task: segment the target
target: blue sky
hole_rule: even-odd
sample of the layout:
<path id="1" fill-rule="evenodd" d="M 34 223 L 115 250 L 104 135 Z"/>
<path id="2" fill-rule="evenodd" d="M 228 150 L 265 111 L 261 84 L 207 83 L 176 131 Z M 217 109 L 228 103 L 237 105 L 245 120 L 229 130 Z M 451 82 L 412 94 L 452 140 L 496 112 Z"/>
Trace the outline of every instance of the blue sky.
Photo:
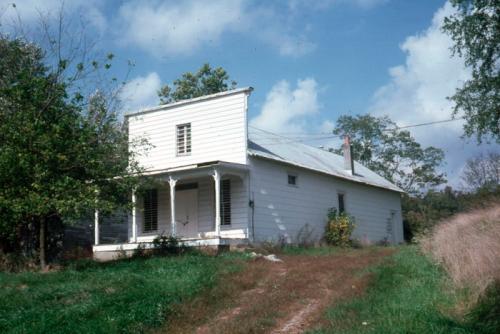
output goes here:
<path id="1" fill-rule="evenodd" d="M 280 133 L 328 133 L 339 115 L 369 113 L 377 115 L 388 115 L 399 124 L 406 125 L 450 118 L 451 104 L 445 99 L 471 74 L 460 59 L 450 57 L 451 40 L 439 30 L 443 17 L 454 11 L 445 1 L 429 0 L 338 0 L 250 1 L 240 0 L 194 1 L 126 1 L 66 0 L 65 7 L 71 18 L 82 17 L 88 24 L 88 29 L 98 41 L 100 49 L 116 54 L 113 71 L 121 78 L 127 70 L 127 60 L 136 63 L 129 76 L 129 82 L 121 94 L 125 110 L 133 110 L 157 104 L 156 91 L 161 84 L 169 83 L 186 71 L 194 71 L 206 62 L 226 69 L 239 86 L 251 86 L 255 88 L 250 100 L 250 118 L 253 125 Z M 447 163 L 444 168 L 452 185 L 459 186 L 459 175 L 466 158 L 487 150 L 499 150 L 498 145 L 477 145 L 460 139 L 461 123 L 455 122 L 412 130 L 413 135 L 425 145 L 434 145 L 445 150 Z M 15 11 L 10 4 L 14 0 L 0 0 L 0 19 L 5 23 L 14 20 L 18 13 L 25 24 L 35 24 L 39 12 L 54 12 L 61 6 L 58 0 L 37 1 L 33 0 L 17 1 Z M 334 142 L 310 141 L 312 145 L 338 145 Z"/>

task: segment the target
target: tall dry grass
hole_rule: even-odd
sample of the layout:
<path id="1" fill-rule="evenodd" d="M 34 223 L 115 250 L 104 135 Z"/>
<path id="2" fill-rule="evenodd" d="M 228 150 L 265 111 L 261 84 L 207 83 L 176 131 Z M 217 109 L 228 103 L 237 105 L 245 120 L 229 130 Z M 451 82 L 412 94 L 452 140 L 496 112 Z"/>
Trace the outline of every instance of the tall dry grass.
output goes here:
<path id="1" fill-rule="evenodd" d="M 478 297 L 495 281 L 500 281 L 500 203 L 496 203 L 490 207 L 456 215 L 437 225 L 429 236 L 422 239 L 421 244 L 423 250 L 431 254 L 448 272 L 454 282 L 460 287 L 471 288 L 473 297 Z"/>

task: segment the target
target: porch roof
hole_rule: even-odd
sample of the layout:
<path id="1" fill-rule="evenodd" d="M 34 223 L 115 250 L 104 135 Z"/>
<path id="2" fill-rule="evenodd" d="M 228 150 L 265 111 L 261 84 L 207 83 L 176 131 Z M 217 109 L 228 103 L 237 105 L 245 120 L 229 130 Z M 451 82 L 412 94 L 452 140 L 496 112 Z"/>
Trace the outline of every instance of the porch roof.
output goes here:
<path id="1" fill-rule="evenodd" d="M 248 171 L 248 165 L 236 163 L 221 161 L 209 161 L 211 162 L 206 162 L 195 164 L 186 165 L 169 168 L 153 170 L 148 170 L 142 174 L 150 176 L 161 175 L 166 175 L 182 177 L 183 176 L 191 176 L 206 175 L 215 168 L 221 172 L 230 172 L 238 174 L 244 173 Z"/>

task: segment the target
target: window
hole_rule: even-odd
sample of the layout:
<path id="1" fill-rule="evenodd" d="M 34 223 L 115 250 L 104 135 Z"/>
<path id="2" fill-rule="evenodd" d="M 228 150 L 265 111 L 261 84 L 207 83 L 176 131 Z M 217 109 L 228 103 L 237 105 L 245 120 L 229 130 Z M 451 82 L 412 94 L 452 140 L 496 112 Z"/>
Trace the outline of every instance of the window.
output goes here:
<path id="1" fill-rule="evenodd" d="M 177 139 L 177 155 L 189 155 L 191 152 L 191 125 L 192 124 L 189 123 L 185 124 L 177 125 L 176 133 Z"/>
<path id="2" fill-rule="evenodd" d="M 339 213 L 341 213 L 345 212 L 345 198 L 344 194 L 339 193 L 338 196 L 338 207 Z"/>
<path id="3" fill-rule="evenodd" d="M 221 225 L 230 225 L 231 223 L 231 184 L 229 179 L 225 179 L 227 180 L 221 180 L 221 187 L 220 185 L 221 193 L 221 197 L 220 201 L 221 209 L 220 207 L 221 219 Z"/>
<path id="4" fill-rule="evenodd" d="M 297 176 L 292 174 L 288 174 L 288 184 L 293 186 L 297 186 Z"/>
<path id="5" fill-rule="evenodd" d="M 158 198 L 157 189 L 150 189 L 145 192 L 144 197 L 144 216 L 143 231 L 148 232 L 157 231 L 158 227 Z"/>

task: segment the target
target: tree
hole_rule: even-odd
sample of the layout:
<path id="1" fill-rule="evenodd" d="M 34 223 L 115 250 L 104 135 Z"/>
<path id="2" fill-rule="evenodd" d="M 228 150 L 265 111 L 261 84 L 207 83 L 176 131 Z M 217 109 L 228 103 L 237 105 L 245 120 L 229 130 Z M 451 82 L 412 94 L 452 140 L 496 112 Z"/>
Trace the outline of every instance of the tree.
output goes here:
<path id="1" fill-rule="evenodd" d="M 476 190 L 481 188 L 493 190 L 500 186 L 500 153 L 490 152 L 485 156 L 482 154 L 474 158 L 468 159 L 462 173 L 462 179 L 470 190 Z"/>
<path id="2" fill-rule="evenodd" d="M 1 247 L 15 247 L 19 245 L 20 231 L 34 225 L 39 232 L 39 253 L 41 268 L 46 267 L 46 233 L 51 224 L 66 223 L 97 207 L 101 210 L 110 211 L 117 207 L 129 205 L 125 196 L 140 180 L 132 174 L 140 174 L 141 170 L 127 147 L 127 136 L 117 118 L 116 114 L 108 109 L 105 96 L 97 92 L 87 99 L 71 85 L 74 76 L 68 77 L 60 74 L 70 65 L 64 59 L 60 59 L 55 67 L 48 66 L 45 52 L 36 44 L 23 40 L 0 36 L 0 231 Z M 76 72 L 86 71 L 86 64 L 77 63 Z M 74 94 L 68 94 L 72 87 Z"/>
<path id="3" fill-rule="evenodd" d="M 174 89 L 168 85 L 164 85 L 158 92 L 161 104 L 164 104 L 221 92 L 236 88 L 237 83 L 234 81 L 229 81 L 229 76 L 225 70 L 221 67 L 212 69 L 208 63 L 202 66 L 196 73 L 187 72 L 183 74 L 181 78 L 175 80 L 173 84 L 174 85 Z"/>
<path id="4" fill-rule="evenodd" d="M 438 173 L 438 168 L 442 165 L 444 157 L 443 150 L 431 146 L 424 148 L 412 137 L 408 131 L 397 130 L 397 125 L 387 117 L 376 117 L 369 115 L 346 116 L 339 116 L 333 133 L 342 136 L 349 135 L 351 139 L 353 159 L 361 163 L 397 185 L 407 192 L 415 193 L 423 189 L 439 185 L 446 181 L 444 173 Z M 342 149 L 338 148 L 335 153 L 342 154 Z"/>
<path id="5" fill-rule="evenodd" d="M 454 44 L 452 50 L 454 54 L 464 57 L 466 65 L 472 68 L 472 78 L 464 83 L 462 87 L 457 89 L 451 100 L 455 102 L 454 115 L 463 112 L 466 122 L 464 126 L 465 135 L 469 137 L 476 135 L 477 141 L 481 142 L 483 138 L 490 136 L 500 142 L 500 36 L 500 0 L 450 0 L 456 9 L 456 13 L 445 18 L 443 29 L 452 37 Z"/>

